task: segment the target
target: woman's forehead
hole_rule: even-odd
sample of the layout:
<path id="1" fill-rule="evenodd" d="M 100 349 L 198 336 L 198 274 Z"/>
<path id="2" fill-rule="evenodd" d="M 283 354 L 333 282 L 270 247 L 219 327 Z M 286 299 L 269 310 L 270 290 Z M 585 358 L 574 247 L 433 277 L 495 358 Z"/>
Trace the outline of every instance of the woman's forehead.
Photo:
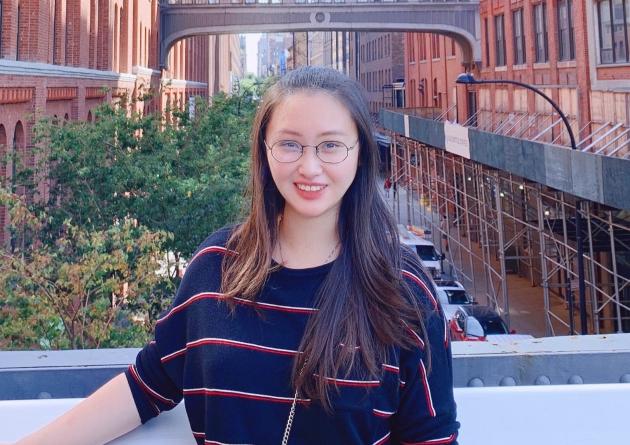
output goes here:
<path id="1" fill-rule="evenodd" d="M 276 105 L 272 113 L 267 130 L 267 134 L 282 135 L 289 137 L 339 137 L 357 135 L 356 125 L 348 108 L 338 99 L 332 95 L 322 91 L 299 91 L 289 95 Z"/>

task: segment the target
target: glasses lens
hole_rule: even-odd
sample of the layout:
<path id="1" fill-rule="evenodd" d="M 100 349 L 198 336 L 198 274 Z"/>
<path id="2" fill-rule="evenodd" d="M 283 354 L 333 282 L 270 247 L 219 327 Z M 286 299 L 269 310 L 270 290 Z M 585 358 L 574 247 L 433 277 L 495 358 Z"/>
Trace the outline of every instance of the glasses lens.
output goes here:
<path id="1" fill-rule="evenodd" d="M 302 146 L 298 142 L 289 140 L 282 140 L 277 142 L 271 147 L 272 155 L 277 161 L 282 162 L 293 162 L 300 158 L 302 154 Z"/>
<path id="2" fill-rule="evenodd" d="M 348 150 L 347 146 L 343 143 L 338 141 L 324 141 L 317 146 L 317 150 L 318 156 L 322 161 L 329 163 L 337 163 L 342 162 L 346 158 L 348 154 Z"/>

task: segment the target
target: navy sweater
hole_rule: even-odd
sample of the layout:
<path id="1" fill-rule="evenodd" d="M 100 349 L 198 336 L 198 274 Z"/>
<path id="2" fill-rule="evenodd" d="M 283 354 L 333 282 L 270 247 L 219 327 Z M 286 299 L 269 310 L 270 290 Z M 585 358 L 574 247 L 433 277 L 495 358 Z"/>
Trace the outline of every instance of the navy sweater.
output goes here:
<path id="1" fill-rule="evenodd" d="M 255 303 L 240 300 L 233 317 L 220 293 L 221 263 L 228 232 L 222 231 L 208 237 L 190 262 L 171 309 L 157 322 L 154 340 L 142 349 L 126 374 L 142 423 L 175 406 L 183 399 L 193 434 L 198 444 L 280 444 L 294 393 L 289 384 L 292 365 L 309 316 L 317 310 L 313 306 L 315 293 L 333 263 L 301 270 L 282 268 L 271 274 Z M 332 414 L 326 413 L 318 402 L 299 397 L 289 444 L 455 444 L 458 429 L 453 396 L 450 348 L 441 311 L 421 272 L 400 271 L 427 311 L 425 322 L 431 347 L 431 370 L 427 376 L 422 338 L 413 332 L 409 332 L 418 346 L 412 350 L 397 349 L 388 363 L 383 363 L 381 376 L 374 380 L 330 379 L 339 389 L 331 388 Z"/>

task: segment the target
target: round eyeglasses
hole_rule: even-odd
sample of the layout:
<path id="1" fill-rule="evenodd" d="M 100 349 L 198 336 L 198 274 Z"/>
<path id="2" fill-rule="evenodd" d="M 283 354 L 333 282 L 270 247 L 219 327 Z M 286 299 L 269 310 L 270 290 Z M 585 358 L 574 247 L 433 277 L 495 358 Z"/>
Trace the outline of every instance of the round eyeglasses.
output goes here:
<path id="1" fill-rule="evenodd" d="M 283 163 L 289 163 L 297 161 L 303 154 L 305 147 L 314 147 L 316 155 L 322 162 L 332 164 L 340 163 L 348 157 L 349 150 L 352 150 L 357 145 L 358 141 L 349 147 L 341 141 L 323 141 L 315 146 L 311 145 L 303 145 L 296 141 L 290 140 L 280 140 L 275 142 L 270 146 L 266 141 L 264 142 L 267 149 L 271 151 L 272 157 L 277 161 Z"/>

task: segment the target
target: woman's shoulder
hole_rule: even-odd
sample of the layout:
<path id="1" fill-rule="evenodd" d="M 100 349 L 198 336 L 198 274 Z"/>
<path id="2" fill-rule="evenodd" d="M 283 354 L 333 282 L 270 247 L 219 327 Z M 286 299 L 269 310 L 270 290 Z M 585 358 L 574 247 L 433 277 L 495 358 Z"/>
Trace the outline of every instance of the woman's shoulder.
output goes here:
<path id="1" fill-rule="evenodd" d="M 225 226 L 208 236 L 199 246 L 187 262 L 187 270 L 207 269 L 210 265 L 220 265 L 222 257 L 226 256 L 234 253 L 225 247 L 231 235 L 237 226 L 233 225 Z"/>
<path id="2" fill-rule="evenodd" d="M 418 256 L 408 247 L 403 245 L 401 249 L 400 272 L 405 283 L 410 286 L 414 294 L 420 301 L 425 306 L 432 309 L 437 309 L 437 302 L 436 293 L 433 281 L 422 265 Z"/>

